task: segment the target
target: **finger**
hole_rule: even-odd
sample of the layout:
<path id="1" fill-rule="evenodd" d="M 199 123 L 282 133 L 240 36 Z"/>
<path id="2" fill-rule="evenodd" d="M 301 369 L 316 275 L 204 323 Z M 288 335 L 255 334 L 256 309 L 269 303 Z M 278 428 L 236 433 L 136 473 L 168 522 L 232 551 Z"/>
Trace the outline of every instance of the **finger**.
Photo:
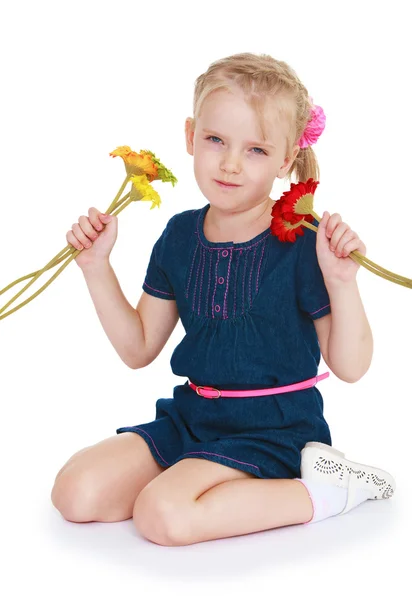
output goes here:
<path id="1" fill-rule="evenodd" d="M 330 214 L 326 211 L 325 210 L 319 223 L 320 228 L 321 227 L 326 227 L 327 224 L 330 217 Z"/>
<path id="2" fill-rule="evenodd" d="M 71 230 L 66 234 L 66 239 L 71 246 L 78 250 L 82 250 L 84 246 L 80 243 Z"/>
<path id="3" fill-rule="evenodd" d="M 366 249 L 360 239 L 358 237 L 355 239 L 353 239 L 346 243 L 343 249 L 342 250 L 342 257 L 346 257 L 352 252 L 357 250 L 364 254 L 362 251 L 364 248 L 366 252 Z"/>
<path id="4" fill-rule="evenodd" d="M 334 253 L 336 249 L 339 242 L 341 238 L 349 228 L 349 227 L 346 223 L 340 222 L 336 227 L 333 232 L 330 241 L 330 248 Z"/>
<path id="5" fill-rule="evenodd" d="M 337 213 L 335 213 L 331 215 L 327 225 L 326 232 L 326 237 L 331 238 L 335 229 L 340 222 L 342 221 L 341 216 Z"/>
<path id="6" fill-rule="evenodd" d="M 105 225 L 109 222 L 108 215 L 106 215 L 94 207 L 89 208 L 89 217 L 90 221 L 95 229 L 98 231 L 102 231 Z"/>
<path id="7" fill-rule="evenodd" d="M 97 239 L 98 235 L 98 233 L 94 228 L 91 223 L 88 217 L 87 217 L 83 215 L 79 218 L 79 223 L 81 228 L 86 236 L 91 240 L 93 241 Z"/>
<path id="8" fill-rule="evenodd" d="M 357 239 L 352 241 L 345 245 L 343 252 L 344 252 L 343 256 L 347 256 L 351 252 L 357 251 L 364 256 L 366 256 L 366 247 L 364 243 L 358 238 Z"/>
<path id="9" fill-rule="evenodd" d="M 343 253 L 344 246 L 349 242 L 355 239 L 358 239 L 356 234 L 349 228 L 348 229 L 342 236 L 338 242 L 336 246 L 335 252 L 338 255 Z"/>
<path id="10" fill-rule="evenodd" d="M 91 241 L 85 234 L 82 228 L 83 227 L 80 227 L 79 223 L 75 223 L 72 225 L 72 229 L 75 236 L 81 244 L 82 244 L 87 248 L 91 246 Z"/>

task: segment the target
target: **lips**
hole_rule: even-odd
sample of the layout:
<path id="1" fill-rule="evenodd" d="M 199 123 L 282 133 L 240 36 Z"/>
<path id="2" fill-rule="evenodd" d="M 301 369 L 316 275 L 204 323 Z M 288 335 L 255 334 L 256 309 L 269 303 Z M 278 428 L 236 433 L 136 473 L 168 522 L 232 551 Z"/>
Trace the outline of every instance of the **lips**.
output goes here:
<path id="1" fill-rule="evenodd" d="M 239 185 L 238 184 L 234 184 L 227 182 L 226 182 L 219 180 L 214 180 L 218 183 L 227 187 L 239 187 Z"/>

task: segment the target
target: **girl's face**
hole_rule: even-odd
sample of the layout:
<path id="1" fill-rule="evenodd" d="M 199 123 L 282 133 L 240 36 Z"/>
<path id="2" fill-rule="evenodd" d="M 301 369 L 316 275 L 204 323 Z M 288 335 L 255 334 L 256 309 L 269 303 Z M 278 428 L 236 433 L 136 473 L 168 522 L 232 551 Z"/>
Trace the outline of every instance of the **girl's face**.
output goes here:
<path id="1" fill-rule="evenodd" d="M 265 125 L 268 139 L 265 143 L 260 137 L 258 117 L 253 109 L 245 102 L 242 91 L 231 93 L 224 90 L 218 90 L 210 94 L 204 102 L 193 133 L 192 128 L 192 119 L 186 119 L 186 143 L 188 153 L 194 156 L 194 171 L 196 180 L 200 189 L 211 205 L 223 210 L 246 210 L 268 200 L 276 177 L 281 178 L 285 176 L 299 150 L 299 146 L 294 147 L 292 157 L 285 157 L 286 145 L 287 123 L 283 123 L 276 119 L 276 108 L 272 108 L 272 116 L 268 115 Z M 233 187 L 219 185 L 218 180 L 238 185 Z"/>

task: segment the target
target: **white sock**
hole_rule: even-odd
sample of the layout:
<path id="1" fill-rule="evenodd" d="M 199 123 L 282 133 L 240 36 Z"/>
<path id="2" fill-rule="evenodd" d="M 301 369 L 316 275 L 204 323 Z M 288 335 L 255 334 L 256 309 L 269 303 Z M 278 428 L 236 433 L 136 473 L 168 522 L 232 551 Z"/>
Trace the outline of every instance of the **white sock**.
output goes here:
<path id="1" fill-rule="evenodd" d="M 311 499 L 314 512 L 312 519 L 306 523 L 313 523 L 338 514 L 345 508 L 348 494 L 347 489 L 338 486 L 321 483 L 306 479 L 295 478 L 305 486 Z M 359 488 L 356 492 L 354 507 L 362 503 L 370 497 L 370 492 Z"/>

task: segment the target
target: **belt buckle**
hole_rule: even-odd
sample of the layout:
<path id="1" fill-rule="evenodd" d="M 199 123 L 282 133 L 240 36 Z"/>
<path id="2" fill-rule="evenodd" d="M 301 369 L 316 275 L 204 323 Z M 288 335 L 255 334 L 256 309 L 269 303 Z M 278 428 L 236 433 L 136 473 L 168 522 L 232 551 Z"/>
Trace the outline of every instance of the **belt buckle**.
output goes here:
<path id="1" fill-rule="evenodd" d="M 217 389 L 212 387 L 206 386 L 196 386 L 196 393 L 201 396 L 203 397 L 207 397 L 205 396 L 199 392 L 199 389 L 203 388 L 204 389 L 216 391 L 218 394 L 218 396 L 215 396 L 207 399 L 216 399 L 221 397 L 221 393 L 220 390 Z"/>

